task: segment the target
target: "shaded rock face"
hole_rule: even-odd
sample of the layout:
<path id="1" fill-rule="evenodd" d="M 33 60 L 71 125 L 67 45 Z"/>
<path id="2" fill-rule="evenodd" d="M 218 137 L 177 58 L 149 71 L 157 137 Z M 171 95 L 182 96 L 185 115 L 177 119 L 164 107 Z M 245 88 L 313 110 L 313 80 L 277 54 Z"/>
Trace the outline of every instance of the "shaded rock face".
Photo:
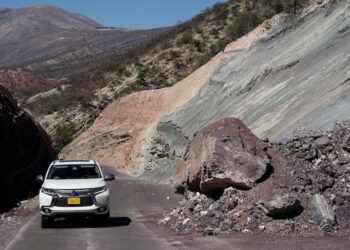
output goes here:
<path id="1" fill-rule="evenodd" d="M 36 174 L 44 174 L 51 161 L 56 159 L 56 155 L 45 132 L 40 125 L 36 123 L 30 115 L 17 106 L 16 102 L 5 88 L 0 85 L 0 163 L 0 169 L 1 173 L 0 178 L 0 193 L 1 197 L 0 210 L 4 208 L 12 202 L 31 194 L 36 191 L 37 186 L 34 181 Z"/>
<path id="2" fill-rule="evenodd" d="M 185 156 L 184 161 L 179 165 L 177 173 L 174 180 L 175 187 L 178 192 L 182 192 L 187 189 L 194 191 L 200 191 L 204 193 L 209 193 L 222 190 L 231 186 L 241 189 L 249 189 L 253 187 L 268 173 L 270 160 L 264 144 L 239 120 L 235 118 L 226 118 L 200 130 L 189 144 L 189 150 Z"/>

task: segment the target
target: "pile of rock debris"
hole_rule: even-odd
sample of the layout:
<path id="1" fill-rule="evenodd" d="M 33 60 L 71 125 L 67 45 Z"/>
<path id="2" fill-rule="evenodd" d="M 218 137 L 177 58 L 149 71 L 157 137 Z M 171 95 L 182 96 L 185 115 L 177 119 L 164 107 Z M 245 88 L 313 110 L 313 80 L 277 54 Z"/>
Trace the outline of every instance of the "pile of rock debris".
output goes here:
<path id="1" fill-rule="evenodd" d="M 267 140 L 261 141 L 239 120 L 234 118 L 226 118 L 198 131 L 190 143 L 183 161 L 179 166 L 174 181 L 177 192 L 184 194 L 184 198 L 173 211 L 166 215 L 160 222 L 179 232 L 198 232 L 207 235 L 213 235 L 227 232 L 264 233 L 284 235 L 296 234 L 309 235 L 315 235 L 325 233 L 334 233 L 341 234 L 350 232 L 350 122 L 336 123 L 332 131 L 299 129 L 296 136 L 287 142 L 272 143 Z"/>

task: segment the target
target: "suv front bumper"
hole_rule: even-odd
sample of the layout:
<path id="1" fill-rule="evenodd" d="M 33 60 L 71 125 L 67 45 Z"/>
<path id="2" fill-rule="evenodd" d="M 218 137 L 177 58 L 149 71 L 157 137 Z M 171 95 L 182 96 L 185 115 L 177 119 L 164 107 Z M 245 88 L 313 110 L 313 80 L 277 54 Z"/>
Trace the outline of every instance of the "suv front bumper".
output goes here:
<path id="1" fill-rule="evenodd" d="M 96 195 L 90 194 L 91 195 L 78 196 L 70 197 L 73 198 L 81 198 L 81 200 L 88 200 L 87 198 L 91 199 L 92 201 L 86 204 L 76 205 L 64 205 L 61 199 L 71 198 L 68 196 L 53 196 L 46 194 L 41 191 L 39 195 L 40 208 L 41 214 L 48 216 L 62 215 L 73 214 L 93 214 L 100 215 L 105 214 L 109 212 L 109 192 L 108 190 L 104 192 Z"/>

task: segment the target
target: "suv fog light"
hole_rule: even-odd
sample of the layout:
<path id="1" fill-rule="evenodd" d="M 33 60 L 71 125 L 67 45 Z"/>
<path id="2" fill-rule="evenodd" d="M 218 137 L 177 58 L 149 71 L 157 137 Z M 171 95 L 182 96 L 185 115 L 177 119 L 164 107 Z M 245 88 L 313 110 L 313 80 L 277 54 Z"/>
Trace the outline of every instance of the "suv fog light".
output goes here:
<path id="1" fill-rule="evenodd" d="M 106 209 L 105 207 L 102 207 L 98 209 L 99 212 L 103 212 L 107 210 Z"/>
<path id="2" fill-rule="evenodd" d="M 47 214 L 50 214 L 51 213 L 51 209 L 47 208 L 42 208 L 42 211 Z"/>

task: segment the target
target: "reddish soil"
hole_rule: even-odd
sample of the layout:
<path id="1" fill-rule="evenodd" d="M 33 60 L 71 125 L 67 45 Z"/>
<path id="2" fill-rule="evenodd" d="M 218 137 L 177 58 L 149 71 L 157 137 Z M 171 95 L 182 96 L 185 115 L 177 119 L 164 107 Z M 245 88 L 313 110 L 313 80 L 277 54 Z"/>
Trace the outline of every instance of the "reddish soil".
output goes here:
<path id="1" fill-rule="evenodd" d="M 1 70 L 0 73 L 0 83 L 9 89 L 33 88 L 43 87 L 49 85 L 57 84 L 58 83 L 58 79 L 48 78 L 41 78 L 29 72 L 22 69 L 8 70 L 10 69 L 6 70 Z"/>

